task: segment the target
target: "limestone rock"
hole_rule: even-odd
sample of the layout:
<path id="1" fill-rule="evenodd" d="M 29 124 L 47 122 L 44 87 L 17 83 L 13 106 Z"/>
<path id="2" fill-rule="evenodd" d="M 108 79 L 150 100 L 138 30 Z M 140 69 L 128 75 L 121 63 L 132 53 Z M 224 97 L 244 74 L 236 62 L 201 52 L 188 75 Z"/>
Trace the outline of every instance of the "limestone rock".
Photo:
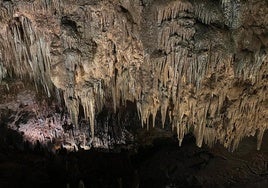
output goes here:
<path id="1" fill-rule="evenodd" d="M 61 92 L 73 123 L 78 127 L 79 113 L 83 115 L 90 123 L 92 138 L 96 127 L 96 114 L 100 113 L 104 107 L 117 112 L 129 101 L 135 103 L 142 126 L 154 127 L 158 116 L 162 117 L 162 125 L 169 123 L 177 130 L 178 137 L 180 144 L 185 134 L 191 131 L 195 134 L 197 145 L 201 147 L 203 143 L 210 145 L 218 141 L 233 151 L 243 137 L 258 134 L 258 149 L 260 148 L 263 132 L 267 129 L 268 115 L 267 90 L 268 82 L 268 57 L 267 53 L 268 11 L 267 0 L 257 1 L 223 0 L 219 1 L 205 0 L 163 0 L 117 0 L 113 1 L 103 0 L 78 1 L 70 0 L 29 0 L 16 1 L 0 1 L 0 81 L 6 78 L 19 78 L 25 81 L 33 81 L 37 89 L 42 88 L 43 92 L 50 96 L 56 91 Z"/>

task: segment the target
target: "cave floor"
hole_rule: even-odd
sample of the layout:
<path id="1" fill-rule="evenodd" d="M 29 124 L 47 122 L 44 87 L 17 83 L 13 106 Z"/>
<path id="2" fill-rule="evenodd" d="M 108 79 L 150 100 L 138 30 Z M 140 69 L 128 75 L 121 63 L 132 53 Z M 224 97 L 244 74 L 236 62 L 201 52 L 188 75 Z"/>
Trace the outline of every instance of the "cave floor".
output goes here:
<path id="1" fill-rule="evenodd" d="M 27 149 L 27 146 L 20 150 L 14 146 L 8 139 L 1 143 L 0 156 L 0 188 L 27 187 L 105 187 L 167 187 L 255 187 L 268 187 L 268 146 L 264 144 L 268 141 L 267 133 L 264 138 L 263 148 L 259 151 L 256 151 L 256 140 L 252 137 L 244 139 L 241 143 L 239 148 L 234 152 L 229 152 L 222 146 L 217 144 L 212 148 L 205 147 L 199 148 L 195 145 L 193 136 L 188 135 L 180 148 L 175 138 L 166 139 L 157 139 L 152 146 L 141 148 L 136 152 L 121 151 L 120 153 L 95 151 L 82 151 L 74 153 L 68 153 L 61 151 L 56 155 L 47 152 L 37 146 L 33 149 Z"/>

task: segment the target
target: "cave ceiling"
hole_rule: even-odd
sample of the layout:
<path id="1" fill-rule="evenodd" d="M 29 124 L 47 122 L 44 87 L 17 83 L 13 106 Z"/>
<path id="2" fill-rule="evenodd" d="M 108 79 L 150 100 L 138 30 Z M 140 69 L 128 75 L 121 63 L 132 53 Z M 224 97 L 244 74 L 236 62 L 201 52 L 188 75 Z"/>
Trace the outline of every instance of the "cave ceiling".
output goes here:
<path id="1" fill-rule="evenodd" d="M 79 113 L 89 120 L 90 134 L 93 139 L 96 126 L 96 115 L 106 108 L 111 112 L 117 112 L 130 101 L 135 105 L 141 126 L 150 129 L 155 126 L 164 127 L 168 124 L 177 132 L 178 141 L 180 145 L 186 133 L 192 132 L 196 138 L 196 144 L 200 147 L 204 144 L 211 146 L 217 142 L 234 151 L 243 137 L 257 135 L 257 150 L 261 147 L 262 137 L 268 125 L 268 2 L 264 0 L 153 0 L 19 0 L 1 0 L 0 5 L 0 70 L 1 94 L 8 92 L 5 88 L 14 80 L 19 79 L 23 82 L 31 82 L 40 92 L 49 97 L 55 97 L 55 93 L 59 93 L 69 113 L 70 118 L 75 126 L 79 127 Z M 161 117 L 161 122 L 156 123 L 156 117 Z"/>

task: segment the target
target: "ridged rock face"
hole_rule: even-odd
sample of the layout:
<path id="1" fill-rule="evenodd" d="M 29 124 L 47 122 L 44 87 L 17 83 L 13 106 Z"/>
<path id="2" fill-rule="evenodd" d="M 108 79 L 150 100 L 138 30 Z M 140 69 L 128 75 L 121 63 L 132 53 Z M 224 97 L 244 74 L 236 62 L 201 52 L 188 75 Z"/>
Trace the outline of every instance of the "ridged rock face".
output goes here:
<path id="1" fill-rule="evenodd" d="M 42 87 L 44 92 L 49 96 L 53 94 L 55 90 L 63 93 L 65 103 L 73 123 L 78 126 L 79 113 L 83 115 L 90 123 L 92 137 L 96 126 L 95 116 L 105 107 L 114 112 L 118 111 L 128 101 L 133 102 L 136 106 L 142 126 L 154 127 L 156 117 L 161 117 L 163 126 L 169 122 L 177 133 L 180 144 L 185 134 L 190 131 L 194 133 L 198 147 L 204 143 L 210 145 L 218 141 L 232 150 L 236 148 L 243 137 L 257 134 L 257 148 L 260 149 L 263 133 L 268 127 L 268 3 L 264 0 L 251 0 L 247 1 L 235 0 L 117 0 L 110 1 L 106 0 L 13 0 L 1 2 L 0 11 L 0 81 L 9 78 L 15 77 L 35 82 L 36 88 Z"/>

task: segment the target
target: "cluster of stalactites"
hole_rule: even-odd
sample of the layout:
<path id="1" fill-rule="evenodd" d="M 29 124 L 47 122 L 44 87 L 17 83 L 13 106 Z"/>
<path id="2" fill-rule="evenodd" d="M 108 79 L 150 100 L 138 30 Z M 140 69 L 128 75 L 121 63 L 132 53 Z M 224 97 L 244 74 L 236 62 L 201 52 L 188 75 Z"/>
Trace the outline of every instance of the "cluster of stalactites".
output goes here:
<path id="1" fill-rule="evenodd" d="M 248 60 L 244 59 L 239 62 L 234 62 L 233 54 L 229 54 L 225 51 L 217 51 L 217 49 L 209 49 L 207 52 L 195 54 L 191 48 L 191 41 L 195 33 L 194 24 L 194 19 L 179 16 L 187 9 L 179 7 L 189 7 L 181 5 L 181 1 L 173 1 L 172 7 L 160 8 L 156 17 L 160 28 L 158 39 L 159 57 L 145 58 L 141 68 L 141 77 L 144 82 L 142 85 L 140 95 L 136 96 L 137 108 L 142 124 L 154 125 L 157 112 L 159 111 L 162 117 L 162 122 L 164 127 L 167 113 L 173 128 L 176 128 L 179 142 L 181 143 L 185 134 L 192 128 L 196 138 L 197 145 L 201 147 L 203 142 L 211 146 L 218 141 L 231 150 L 236 149 L 240 140 L 245 136 L 255 135 L 258 132 L 258 139 L 257 148 L 259 149 L 261 144 L 262 136 L 266 126 L 261 123 L 265 123 L 265 115 L 259 118 L 259 112 L 266 113 L 265 108 L 266 97 L 267 93 L 265 89 L 253 97 L 248 94 L 243 94 L 243 88 L 235 89 L 234 81 L 238 79 L 242 83 L 248 80 L 253 84 L 260 84 L 261 78 L 263 74 L 263 70 L 267 68 L 267 55 L 260 52 L 255 52 L 254 58 Z M 232 10 L 234 14 L 232 20 L 232 27 L 237 27 L 238 16 L 235 15 L 237 10 Z M 211 19 L 206 15 L 200 13 L 202 22 L 209 24 Z M 223 111 L 229 100 L 236 100 L 233 104 Z M 218 80 L 219 77 L 229 79 L 229 86 L 222 80 Z M 218 87 L 208 86 L 214 82 Z M 191 12 L 190 5 L 189 8 L 188 12 Z M 225 93 L 223 90 L 231 91 Z M 224 2 L 222 6 L 227 6 Z M 227 118 L 225 113 L 228 113 Z"/>
<path id="2" fill-rule="evenodd" d="M 244 57 L 243 59 L 236 63 L 234 70 L 235 75 L 238 77 L 244 79 L 242 80 L 246 80 L 248 79 L 254 84 L 259 82 L 261 78 L 261 76 L 260 72 L 262 72 L 261 69 L 264 63 L 268 61 L 268 59 L 267 54 L 263 51 L 258 51 L 253 54 L 255 56 L 251 57 Z"/>
<path id="3" fill-rule="evenodd" d="M 21 2 L 16 4 L 16 7 L 12 7 L 15 8 L 15 12 L 16 10 L 21 11 L 21 10 L 24 12 L 37 12 L 41 14 L 46 14 L 49 12 L 59 11 L 63 5 L 64 1 L 60 0 L 34 0 L 33 2 L 27 1 L 21 1 Z"/>
<path id="4" fill-rule="evenodd" d="M 261 126 L 256 129 L 251 129 L 263 118 L 258 116 L 258 111 L 264 111 L 265 96 L 257 100 L 247 95 L 237 94 L 242 98 L 227 109 L 228 124 L 223 116 L 222 109 L 226 104 L 226 98 L 231 99 L 230 93 L 223 92 L 219 89 L 214 89 L 212 93 L 204 87 L 205 82 L 215 72 L 219 72 L 224 66 L 225 70 L 224 76 L 238 77 L 242 80 L 250 79 L 252 84 L 259 82 L 258 74 L 266 61 L 267 55 L 256 52 L 255 57 L 249 60 L 254 63 L 242 62 L 233 69 L 233 55 L 211 49 L 206 52 L 197 54 L 193 52 L 193 38 L 195 34 L 194 19 L 190 16 L 193 11 L 192 5 L 184 1 L 171 1 L 167 5 L 156 10 L 157 23 L 159 28 L 157 44 L 157 48 L 162 54 L 156 58 L 141 54 L 139 50 L 143 50 L 138 41 L 135 31 L 127 19 L 120 19 L 120 13 L 103 10 L 100 16 L 99 20 L 101 30 L 111 32 L 107 35 L 108 41 L 101 43 L 108 46 L 99 49 L 96 55 L 101 60 L 93 59 L 96 68 L 105 69 L 107 76 L 100 76 L 96 73 L 92 77 L 97 79 L 87 79 L 90 85 L 76 86 L 73 100 L 77 99 L 83 107 L 85 117 L 90 120 L 91 132 L 94 137 L 95 114 L 101 110 L 105 101 L 112 94 L 115 108 L 124 104 L 125 100 L 136 101 L 138 113 L 140 117 L 142 126 L 154 127 L 158 111 L 161 113 L 163 127 L 168 116 L 173 128 L 177 130 L 178 138 L 180 145 L 185 134 L 192 128 L 196 138 L 197 145 L 201 147 L 203 142 L 211 146 L 217 141 L 234 150 L 244 135 L 254 135 L 257 129 L 261 130 Z M 237 3 L 233 3 L 231 27 L 236 27 L 238 18 L 235 7 Z M 74 108 L 71 113 L 77 118 L 72 121 L 77 122 L 79 103 L 72 105 L 69 109 Z M 72 48 L 76 41 L 71 43 L 64 48 Z M 211 22 L 206 15 L 203 19 L 207 23 Z M 260 146 L 262 130 L 260 133 L 258 144 Z M 115 34 L 119 26 L 121 33 Z M 79 62 L 77 57 L 72 64 Z M 102 63 L 104 67 L 97 67 Z M 69 62 L 67 57 L 65 64 Z M 246 122 L 249 127 L 244 126 Z M 104 48 L 104 52 L 99 51 Z"/>
<path id="5" fill-rule="evenodd" d="M 2 54 L 3 59 L 2 66 L 9 70 L 10 75 L 14 74 L 21 78 L 25 78 L 30 77 L 35 83 L 37 89 L 39 84 L 43 87 L 48 96 L 50 96 L 50 90 L 51 85 L 49 76 L 50 70 L 50 55 L 49 57 L 50 50 L 48 45 L 43 37 L 40 37 L 40 34 L 36 31 L 34 29 L 30 20 L 23 16 L 13 18 L 6 30 L 6 36 L 7 38 L 1 41 L 2 45 L 3 45 Z"/>
<path id="6" fill-rule="evenodd" d="M 175 19 L 180 16 L 180 12 L 181 13 L 187 12 L 185 11 L 191 12 L 193 11 L 193 7 L 191 3 L 190 2 L 178 0 L 179 1 L 173 1 L 168 3 L 168 5 L 158 8 L 157 13 L 157 22 L 159 25 L 164 21 L 172 19 Z"/>
<path id="7" fill-rule="evenodd" d="M 112 5 L 106 5 L 93 8 L 89 6 L 85 14 L 88 20 L 85 24 L 94 32 L 91 36 L 85 26 L 81 40 L 77 36 L 68 34 L 68 30 L 62 34 L 61 39 L 63 58 L 67 81 L 63 88 L 65 104 L 69 111 L 73 123 L 78 127 L 79 108 L 82 107 L 84 116 L 90 121 L 91 131 L 91 136 L 94 137 L 95 121 L 95 114 L 101 111 L 106 102 L 112 100 L 115 111 L 128 100 L 135 102 L 142 126 L 147 125 L 148 130 L 150 125 L 155 126 L 155 120 L 158 112 L 160 112 L 163 127 L 168 116 L 173 128 L 177 130 L 179 142 L 181 145 L 184 135 L 192 129 L 196 137 L 197 146 L 202 146 L 203 142 L 211 146 L 218 141 L 232 150 L 236 148 L 240 140 L 246 135 L 254 135 L 258 129 L 258 149 L 260 148 L 262 137 L 268 125 L 263 125 L 268 115 L 265 110 L 267 97 L 266 83 L 260 84 L 260 88 L 254 88 L 259 91 L 254 97 L 245 91 L 246 87 L 235 85 L 235 79 L 242 82 L 248 80 L 252 83 L 253 87 L 261 82 L 264 71 L 268 66 L 267 54 L 256 52 L 253 59 L 234 62 L 232 54 L 211 49 L 201 53 L 194 53 L 193 44 L 200 41 L 193 41 L 193 37 L 196 33 L 195 27 L 195 21 L 192 14 L 196 14 L 202 22 L 209 24 L 212 19 L 204 12 L 195 10 L 189 2 L 181 1 L 171 1 L 155 10 L 155 22 L 158 28 L 158 33 L 156 43 L 156 55 L 145 54 L 136 30 L 129 15 L 119 14 Z M 4 64 L 0 64 L 0 80 L 5 73 L 5 67 L 21 77 L 28 76 L 43 86 L 45 91 L 49 94 L 50 82 L 50 68 L 51 62 L 48 44 L 40 32 L 35 30 L 30 20 L 22 15 L 13 19 L 7 30 L 7 41 L 1 41 L 5 49 L 2 55 Z M 234 1 L 222 1 L 227 20 L 231 20 L 229 26 L 237 27 L 238 18 Z M 98 45 L 96 54 L 90 55 L 95 57 L 89 60 L 83 57 L 84 53 L 80 47 L 87 44 L 82 42 L 93 36 Z M 63 6 L 61 1 L 50 1 L 36 1 L 32 9 L 46 12 L 49 6 L 56 7 Z M 96 25 L 88 23 L 94 21 Z M 22 6 L 29 5 L 25 2 Z"/>

